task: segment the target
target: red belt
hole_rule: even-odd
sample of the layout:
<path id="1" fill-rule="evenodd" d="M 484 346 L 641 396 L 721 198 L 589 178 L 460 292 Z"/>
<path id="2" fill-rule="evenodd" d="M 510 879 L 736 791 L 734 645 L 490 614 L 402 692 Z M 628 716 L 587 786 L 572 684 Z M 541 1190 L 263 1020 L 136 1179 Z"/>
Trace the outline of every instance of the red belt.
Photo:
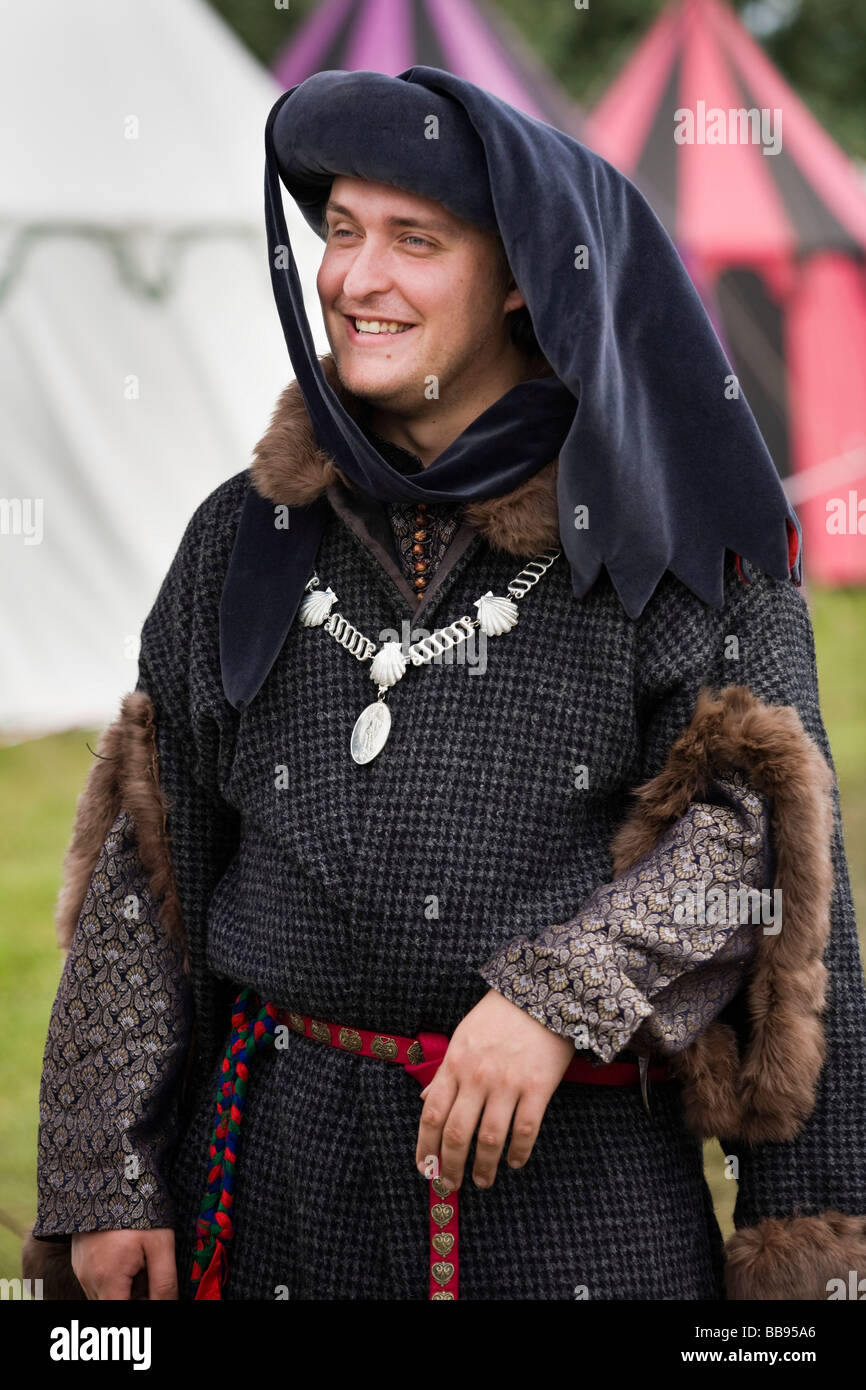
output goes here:
<path id="1" fill-rule="evenodd" d="M 376 1032 L 320 1021 L 260 1000 L 249 988 L 240 991 L 233 1008 L 231 1037 L 223 1062 L 214 1126 L 209 1151 L 210 1166 L 207 1189 L 200 1208 L 192 1282 L 197 1300 L 219 1299 L 227 1271 L 227 1245 L 233 1236 L 232 1212 L 236 1171 L 250 1061 L 257 1050 L 274 1043 L 276 1028 L 280 1026 L 358 1055 L 398 1063 L 424 1087 L 434 1078 L 450 1040 L 445 1034 L 420 1032 L 416 1038 Z M 458 1194 L 433 1175 L 428 1186 L 430 1234 L 430 1300 L 457 1300 L 458 1291 Z M 666 1064 L 619 1062 L 597 1065 L 577 1056 L 570 1062 L 561 1080 L 586 1084 L 621 1085 L 641 1084 L 647 1110 L 646 1078 L 660 1082 L 671 1078 Z"/>

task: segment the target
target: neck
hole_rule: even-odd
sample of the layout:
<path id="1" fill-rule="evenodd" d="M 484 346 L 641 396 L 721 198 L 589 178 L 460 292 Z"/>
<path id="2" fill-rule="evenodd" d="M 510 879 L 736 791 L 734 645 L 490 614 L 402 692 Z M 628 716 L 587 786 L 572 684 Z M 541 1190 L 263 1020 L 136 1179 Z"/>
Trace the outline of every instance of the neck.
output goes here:
<path id="1" fill-rule="evenodd" d="M 450 403 L 438 398 L 425 403 L 423 412 L 410 416 L 371 406 L 367 414 L 367 425 L 379 436 L 417 456 L 425 469 L 438 458 L 464 431 L 475 419 L 519 383 L 549 373 L 541 369 L 540 365 L 512 346 L 480 382 L 466 382 L 460 393 L 448 392 Z"/>
<path id="2" fill-rule="evenodd" d="M 305 508 L 326 494 L 331 484 L 345 485 L 350 495 L 358 489 L 335 464 L 331 456 L 318 446 L 309 411 L 296 378 L 282 392 L 269 427 L 256 447 L 251 468 L 252 483 L 259 495 L 274 504 Z M 462 509 L 463 519 L 480 531 L 494 549 L 520 557 L 530 557 L 561 544 L 557 497 L 558 455 L 552 447 L 549 460 L 537 473 L 501 496 L 467 502 Z M 334 357 L 328 353 L 321 358 L 322 373 L 347 413 L 361 426 L 363 422 L 363 400 L 352 395 L 341 382 Z"/>

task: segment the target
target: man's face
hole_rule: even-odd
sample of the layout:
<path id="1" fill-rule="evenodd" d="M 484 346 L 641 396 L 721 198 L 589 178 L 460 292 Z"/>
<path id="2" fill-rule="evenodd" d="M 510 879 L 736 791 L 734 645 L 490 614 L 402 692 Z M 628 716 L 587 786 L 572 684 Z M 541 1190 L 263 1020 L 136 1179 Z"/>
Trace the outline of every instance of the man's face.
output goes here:
<path id="1" fill-rule="evenodd" d="M 411 411 L 421 404 L 430 374 L 437 378 L 440 398 L 448 385 L 455 383 L 460 394 L 470 394 L 505 354 L 513 352 L 505 315 L 525 303 L 518 289 L 506 291 L 500 242 L 493 233 L 458 218 L 437 201 L 401 191 L 388 184 L 341 176 L 334 179 L 326 213 L 327 239 L 317 282 L 326 331 L 341 382 L 350 391 L 389 409 Z M 357 331 L 356 320 L 362 320 L 381 331 Z M 389 325 L 396 322 L 403 331 L 390 331 Z"/>

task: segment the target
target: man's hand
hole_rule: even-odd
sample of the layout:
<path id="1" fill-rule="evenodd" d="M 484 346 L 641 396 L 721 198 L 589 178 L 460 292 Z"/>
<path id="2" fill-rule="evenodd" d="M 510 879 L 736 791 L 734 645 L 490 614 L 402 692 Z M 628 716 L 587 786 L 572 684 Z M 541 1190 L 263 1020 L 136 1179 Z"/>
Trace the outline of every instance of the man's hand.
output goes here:
<path id="1" fill-rule="evenodd" d="M 471 1138 L 481 1117 L 472 1177 L 480 1188 L 492 1185 L 513 1115 L 512 1139 L 506 1156 L 511 1167 L 522 1167 L 532 1151 L 546 1107 L 575 1053 L 574 1042 L 548 1029 L 492 988 L 456 1027 L 435 1077 L 421 1093 L 423 1101 L 415 1164 L 427 1176 L 431 1176 L 425 1161 L 432 1155 L 440 1154 L 440 1176 L 452 1190 L 460 1187 Z"/>
<path id="2" fill-rule="evenodd" d="M 112 1230 L 74 1234 L 72 1238 L 72 1268 L 89 1300 L 130 1300 L 138 1295 L 153 1300 L 172 1300 L 178 1298 L 174 1231 L 168 1227 L 142 1230 Z"/>

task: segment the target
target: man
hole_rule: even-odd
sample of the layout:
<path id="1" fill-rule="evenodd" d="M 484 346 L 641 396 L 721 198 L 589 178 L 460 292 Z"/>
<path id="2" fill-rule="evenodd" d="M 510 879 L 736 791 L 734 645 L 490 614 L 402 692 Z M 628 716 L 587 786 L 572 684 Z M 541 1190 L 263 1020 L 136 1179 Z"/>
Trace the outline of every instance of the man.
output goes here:
<path id="1" fill-rule="evenodd" d="M 323 72 L 279 100 L 268 124 L 268 187 L 273 283 L 295 371 L 250 469 L 221 485 L 196 512 L 143 631 L 139 683 L 106 736 L 78 813 L 58 919 L 70 950 L 45 1049 L 37 1238 L 72 1236 L 74 1270 L 89 1297 L 130 1296 L 145 1275 L 150 1296 L 337 1298 L 827 1298 L 833 1280 L 864 1266 L 866 1001 L 807 610 L 796 585 L 799 534 L 745 404 L 723 405 L 724 358 L 668 242 L 629 184 L 580 147 L 451 75 L 420 67 L 401 78 Z M 285 183 L 327 241 L 317 284 L 333 355 L 320 363 L 312 353 L 275 181 L 275 154 Z M 585 221 L 562 236 L 594 269 L 576 308 L 522 225 L 536 178 L 534 214 L 549 235 L 573 190 Z M 702 1136 L 716 1134 L 739 1165 L 738 1231 L 724 1252 L 700 1165 Z M 654 270 L 654 288 L 627 261 L 640 251 Z M 443 149 L 420 144 L 432 118 Z M 547 141 L 577 164 L 544 159 Z"/>

